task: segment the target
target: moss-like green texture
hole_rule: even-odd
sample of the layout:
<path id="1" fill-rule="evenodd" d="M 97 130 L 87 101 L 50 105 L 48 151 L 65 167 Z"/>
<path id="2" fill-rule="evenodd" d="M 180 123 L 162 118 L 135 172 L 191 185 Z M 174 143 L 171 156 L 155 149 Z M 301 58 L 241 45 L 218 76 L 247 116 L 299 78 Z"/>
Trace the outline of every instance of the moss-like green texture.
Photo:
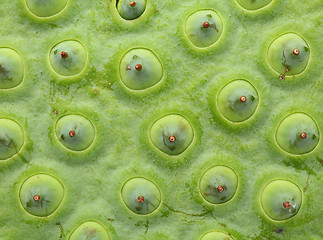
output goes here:
<path id="1" fill-rule="evenodd" d="M 34 239 L 67 240 L 76 228 L 86 221 L 95 221 L 107 230 L 112 240 L 137 240 L 148 239 L 192 240 L 199 239 L 208 232 L 223 232 L 236 240 L 305 239 L 316 240 L 323 236 L 322 219 L 323 110 L 322 105 L 322 30 L 323 8 L 321 0 L 306 1 L 290 0 L 274 0 L 267 6 L 256 11 L 245 10 L 234 0 L 205 0 L 201 1 L 147 0 L 146 10 L 140 18 L 130 21 L 123 19 L 118 13 L 115 0 L 70 0 L 62 12 L 50 18 L 38 19 L 27 10 L 25 0 L 1 1 L 0 16 L 0 46 L 15 49 L 23 58 L 25 75 L 21 85 L 11 89 L 0 89 L 0 118 L 8 118 L 17 121 L 23 129 L 25 137 L 22 149 L 10 159 L 0 161 L 0 240 Z M 19 191 L 25 179 L 40 173 L 47 174 L 60 180 L 65 190 L 64 198 L 56 211 L 48 217 L 38 217 L 28 214 L 20 204 Z M 132 48 L 146 48 L 154 52 L 163 65 L 163 79 L 153 87 L 140 91 L 127 89 L 120 79 L 119 64 L 125 53 Z M 293 112 L 304 112 L 314 119 L 320 131 L 321 138 L 314 151 L 301 155 L 292 155 L 280 148 L 275 139 L 276 130 L 282 120 Z M 272 69 L 267 60 L 268 47 L 278 37 L 289 32 L 295 32 L 306 41 L 310 50 L 309 62 L 305 70 L 297 76 L 287 76 L 281 81 L 278 73 Z M 225 85 L 235 79 L 245 79 L 253 85 L 259 95 L 259 103 L 255 112 L 249 119 L 241 123 L 232 123 L 225 119 L 215 105 L 214 98 Z M 168 114 L 177 114 L 185 116 L 194 128 L 194 140 L 182 154 L 172 156 L 158 150 L 149 139 L 149 130 L 155 121 Z M 295 183 L 302 191 L 302 204 L 297 214 L 286 221 L 274 221 L 268 218 L 261 207 L 260 195 L 270 181 L 284 179 Z M 199 181 L 205 171 L 216 165 L 223 165 L 232 168 L 238 176 L 238 188 L 233 198 L 224 204 L 214 205 L 204 200 L 199 191 Z M 81 115 L 88 118 L 97 130 L 93 144 L 83 152 L 70 151 L 59 143 L 55 135 L 55 124 L 60 117 L 69 114 Z M 215 44 L 206 49 L 197 49 L 185 36 L 184 27 L 187 17 L 201 9 L 214 9 L 223 20 L 223 32 Z M 157 185 L 161 193 L 161 204 L 157 210 L 147 215 L 138 215 L 126 207 L 121 196 L 121 189 L 125 182 L 133 177 L 142 177 L 150 180 Z M 76 76 L 63 77 L 53 71 L 49 62 L 49 52 L 57 43 L 71 39 L 82 42 L 89 57 L 84 70 Z"/>

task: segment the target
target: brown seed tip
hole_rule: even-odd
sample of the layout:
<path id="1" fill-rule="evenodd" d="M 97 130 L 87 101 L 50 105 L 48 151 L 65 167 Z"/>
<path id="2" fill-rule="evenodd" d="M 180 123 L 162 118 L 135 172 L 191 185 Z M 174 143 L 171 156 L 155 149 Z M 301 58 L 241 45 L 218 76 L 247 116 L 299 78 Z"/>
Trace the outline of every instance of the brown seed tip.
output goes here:
<path id="1" fill-rule="evenodd" d="M 285 75 L 279 75 L 280 80 L 284 80 L 285 79 Z"/>
<path id="2" fill-rule="evenodd" d="M 136 70 L 139 71 L 142 69 L 142 65 L 141 64 L 137 64 L 135 67 Z"/>
<path id="3" fill-rule="evenodd" d="M 303 140 L 304 139 L 307 137 L 307 133 L 303 132 L 300 134 L 300 136 Z"/>
<path id="4" fill-rule="evenodd" d="M 132 1 L 129 3 L 131 7 L 134 7 L 136 4 L 136 2 L 134 1 Z"/>
<path id="5" fill-rule="evenodd" d="M 57 115 L 55 114 L 57 114 L 59 113 L 55 110 L 54 109 L 53 114 Z"/>
<path id="6" fill-rule="evenodd" d="M 220 186 L 217 187 L 217 191 L 221 193 L 222 192 L 224 191 L 224 187 L 220 185 Z"/>
<path id="7" fill-rule="evenodd" d="M 246 102 L 246 100 L 247 100 L 245 96 L 241 96 L 240 99 L 241 102 Z"/>
<path id="8" fill-rule="evenodd" d="M 284 208 L 288 209 L 289 208 L 291 207 L 291 204 L 287 201 L 283 203 Z"/>
<path id="9" fill-rule="evenodd" d="M 126 70 L 131 70 L 131 68 L 132 67 L 128 66 L 127 65 Z"/>
<path id="10" fill-rule="evenodd" d="M 33 197 L 34 201 L 38 202 L 40 200 L 40 196 L 38 195 L 36 195 Z"/>
<path id="11" fill-rule="evenodd" d="M 300 51 L 299 49 L 295 48 L 293 51 L 294 56 L 295 55 L 299 55 Z"/>
<path id="12" fill-rule="evenodd" d="M 169 139 L 170 142 L 175 142 L 176 138 L 175 136 L 170 136 Z"/>
<path id="13" fill-rule="evenodd" d="M 67 52 L 64 51 L 63 50 L 60 54 L 62 58 L 67 58 L 68 56 Z"/>
<path id="14" fill-rule="evenodd" d="M 75 135 L 75 131 L 73 130 L 72 129 L 69 133 L 70 138 L 71 137 L 74 137 Z"/>
<path id="15" fill-rule="evenodd" d="M 209 22 L 204 22 L 203 25 L 204 28 L 209 28 L 210 24 Z"/>
<path id="16" fill-rule="evenodd" d="M 144 201 L 144 197 L 142 196 L 138 196 L 137 202 L 139 203 L 143 203 Z"/>

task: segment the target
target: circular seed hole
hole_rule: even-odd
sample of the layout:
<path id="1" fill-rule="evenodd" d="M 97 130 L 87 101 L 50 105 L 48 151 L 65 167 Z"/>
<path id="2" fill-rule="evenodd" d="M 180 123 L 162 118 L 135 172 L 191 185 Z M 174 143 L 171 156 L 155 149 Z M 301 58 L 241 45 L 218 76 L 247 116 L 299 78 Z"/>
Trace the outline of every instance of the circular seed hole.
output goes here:
<path id="1" fill-rule="evenodd" d="M 146 8 L 146 0 L 117 0 L 117 2 L 116 6 L 119 13 L 122 18 L 126 20 L 133 20 L 139 18 L 144 12 Z"/>
<path id="2" fill-rule="evenodd" d="M 232 238 L 228 235 L 224 233 L 220 232 L 209 232 L 202 236 L 200 240 L 233 240 L 233 238 Z"/>
<path id="3" fill-rule="evenodd" d="M 51 50 L 49 56 L 50 64 L 53 70 L 59 75 L 67 77 L 76 75 L 82 72 L 86 65 L 87 61 L 87 54 L 84 46 L 80 42 L 73 40 L 65 40 L 55 45 Z"/>
<path id="4" fill-rule="evenodd" d="M 175 114 L 171 114 L 163 117 L 157 120 L 152 126 L 150 130 L 150 139 L 154 146 L 163 152 L 169 155 L 178 155 L 184 152 L 189 146 L 192 143 L 194 136 L 193 128 L 189 122 L 186 118 L 180 115 Z"/>
<path id="5" fill-rule="evenodd" d="M 243 8 L 249 10 L 257 10 L 266 6 L 272 2 L 272 0 L 236 0 L 239 5 Z"/>
<path id="6" fill-rule="evenodd" d="M 144 215 L 149 214 L 155 211 L 159 206 L 161 202 L 161 195 L 160 191 L 156 185 L 148 179 L 142 178 L 133 178 L 127 181 L 123 186 L 121 191 L 121 195 L 124 202 L 127 207 L 133 212 L 140 215 Z"/>
<path id="7" fill-rule="evenodd" d="M 19 53 L 12 49 L 8 48 L 0 48 L 0 89 L 8 89 L 13 88 L 17 86 L 23 81 L 24 75 L 24 66 L 22 58 Z"/>
<path id="8" fill-rule="evenodd" d="M 147 49 L 132 49 L 125 54 L 121 60 L 119 69 L 120 73 L 120 77 L 125 86 L 133 90 L 143 90 L 153 86 L 157 84 L 162 79 L 163 75 L 163 68 L 161 63 L 157 56 L 151 51 Z"/>
<path id="9" fill-rule="evenodd" d="M 99 240 L 108 240 L 110 239 L 109 235 L 107 231 L 100 223 L 93 221 L 86 221 L 76 228 L 72 233 L 69 238 L 69 240 L 80 240 L 84 239 L 84 240 L 88 239 Z"/>
<path id="10" fill-rule="evenodd" d="M 4 160 L 8 159 L 12 157 L 20 151 L 24 143 L 24 135 L 22 127 L 16 122 L 12 120 L 4 118 L 3 118 L 1 119 L 0 120 L 0 160 Z"/>
<path id="11" fill-rule="evenodd" d="M 279 221 L 285 220 L 290 218 L 296 215 L 301 207 L 302 201 L 302 194 L 300 188 L 295 184 L 289 181 L 285 180 L 276 180 L 269 183 L 264 189 L 261 196 L 261 205 L 264 211 L 268 217 L 274 220 Z"/>
<path id="12" fill-rule="evenodd" d="M 81 151 L 85 150 L 90 147 L 90 145 L 94 142 L 95 136 L 95 129 L 91 121 L 84 117 L 80 115 L 65 115 L 58 120 L 56 124 L 55 129 L 56 136 L 60 143 L 67 148 L 73 151 Z"/>
<path id="13" fill-rule="evenodd" d="M 310 49 L 308 45 L 304 39 L 297 34 L 293 33 L 287 33 L 277 38 L 273 41 L 269 47 L 268 52 L 267 58 L 269 63 L 272 68 L 284 78 L 286 76 L 290 76 L 299 74 L 303 72 L 308 64 L 309 59 L 310 55 Z"/>
<path id="14" fill-rule="evenodd" d="M 200 193 L 204 199 L 208 202 L 212 204 L 221 204 L 226 202 L 232 199 L 237 191 L 238 183 L 238 178 L 235 172 L 231 168 L 224 166 L 216 166 L 207 170 L 203 175 L 200 180 L 199 185 Z"/>
<path id="15" fill-rule="evenodd" d="M 24 0 L 26 1 L 26 5 L 29 11 L 33 14 L 38 17 L 50 17 L 59 13 L 63 11 L 67 5 L 68 1 L 69 0 Z"/>
<path id="16" fill-rule="evenodd" d="M 214 44 L 220 37 L 222 33 L 223 27 L 223 23 L 219 15 L 213 10 L 199 10 L 190 15 L 185 22 L 184 28 L 186 36 L 191 43 L 195 46 L 199 48 L 205 48 L 210 46 Z"/>
<path id="17" fill-rule="evenodd" d="M 320 137 L 320 133 L 317 125 L 313 119 L 308 115 L 304 113 L 293 113 L 285 118 L 279 125 L 276 132 L 276 140 L 280 148 L 287 152 L 291 154 L 303 154 L 311 152 L 318 144 Z"/>
<path id="18" fill-rule="evenodd" d="M 59 206 L 63 199 L 64 195 L 64 188 L 62 184 L 55 178 L 46 174 L 39 174 L 33 176 L 29 178 L 22 184 L 19 195 L 21 204 L 23 207 L 29 214 L 40 217 L 46 217 L 52 214 Z"/>
<path id="19" fill-rule="evenodd" d="M 227 84 L 219 93 L 217 100 L 217 105 L 219 110 L 223 116 L 228 120 L 232 122 L 241 122 L 245 121 L 251 117 L 255 112 L 259 102 L 259 97 L 256 89 L 248 82 L 244 80 L 236 80 Z"/>

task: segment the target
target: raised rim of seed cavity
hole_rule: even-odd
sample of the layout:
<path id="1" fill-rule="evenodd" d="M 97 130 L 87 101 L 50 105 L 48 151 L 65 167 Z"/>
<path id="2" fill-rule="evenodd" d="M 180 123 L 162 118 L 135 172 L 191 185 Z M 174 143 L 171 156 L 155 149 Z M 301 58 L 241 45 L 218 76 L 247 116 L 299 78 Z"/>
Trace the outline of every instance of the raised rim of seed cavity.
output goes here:
<path id="1" fill-rule="evenodd" d="M 279 119 L 281 119 L 278 124 L 274 133 L 274 139 L 275 143 L 278 148 L 279 149 L 285 153 L 290 155 L 293 156 L 304 156 L 311 153 L 316 150 L 316 148 L 320 145 L 321 139 L 321 131 L 318 124 L 314 118 L 310 115 L 304 112 L 303 112 L 297 111 L 299 112 L 294 112 L 289 114 L 286 116 L 282 118 Z M 278 144 L 277 137 L 277 133 L 280 126 L 283 121 L 290 116 L 297 113 L 304 114 L 307 116 L 312 119 L 312 120 L 315 124 L 318 130 L 319 134 L 319 141 L 318 141 L 316 146 L 310 151 L 306 153 L 301 154 L 297 154 L 289 152 L 285 150 Z"/>
<path id="2" fill-rule="evenodd" d="M 182 29 L 183 34 L 188 41 L 189 45 L 193 46 L 195 50 L 200 51 L 205 51 L 209 50 L 209 49 L 214 47 L 220 42 L 223 37 L 225 30 L 225 25 L 223 19 L 223 18 L 215 9 L 209 8 L 203 8 L 199 9 L 194 11 L 195 12 L 190 12 L 186 18 L 185 17 L 184 24 Z M 186 23 L 189 17 L 196 13 L 200 11 L 204 11 L 204 10 L 208 11 L 212 11 L 216 13 L 220 18 L 222 23 L 222 31 L 218 39 L 212 44 L 208 46 L 204 47 L 199 47 L 193 44 L 189 39 L 186 33 L 185 28 Z M 204 21 L 203 25 L 204 27 L 205 22 Z"/>
<path id="3" fill-rule="evenodd" d="M 72 113 L 74 112 L 70 113 L 64 114 L 58 117 L 54 122 L 53 129 L 55 137 L 54 137 L 58 144 L 63 146 L 65 150 L 66 150 L 73 153 L 81 153 L 86 152 L 91 150 L 95 144 L 97 136 L 97 130 L 95 125 L 89 118 L 82 114 L 78 113 Z M 60 142 L 56 134 L 56 126 L 58 121 L 62 118 L 70 115 L 76 115 L 81 116 L 88 120 L 90 122 L 94 129 L 94 137 L 92 143 L 86 149 L 78 151 L 72 150 L 68 148 Z"/>
<path id="4" fill-rule="evenodd" d="M 286 78 L 292 78 L 298 76 L 302 74 L 306 71 L 309 66 L 311 62 L 311 58 L 312 54 L 309 54 L 309 57 L 306 66 L 303 71 L 297 74 L 289 75 L 286 76 L 276 71 L 271 65 L 268 58 L 268 54 L 270 46 L 279 38 L 287 34 L 293 34 L 297 35 L 304 40 L 311 52 L 311 47 L 307 40 L 302 36 L 298 33 L 294 32 L 283 32 L 285 33 L 281 33 L 277 36 L 272 39 L 268 45 L 266 51 L 266 57 L 265 55 L 266 62 L 268 66 L 274 73 L 279 74 L 279 78 L 280 80 L 284 80 Z M 294 54 L 297 55 L 299 54 Z"/>
<path id="5" fill-rule="evenodd" d="M 164 82 L 165 78 L 165 68 L 163 64 L 163 63 L 159 57 L 153 50 L 146 47 L 142 47 L 138 46 L 137 47 L 133 47 L 126 50 L 124 54 L 122 54 L 122 55 L 118 62 L 118 67 L 117 67 L 119 82 L 121 82 L 122 85 L 124 89 L 125 89 L 133 94 L 142 94 L 159 87 Z M 162 78 L 155 84 L 147 88 L 143 89 L 135 90 L 137 89 L 132 89 L 126 86 L 124 82 L 122 81 L 120 69 L 120 65 L 123 59 L 126 55 L 128 53 L 133 50 L 137 50 L 135 49 L 141 50 L 143 49 L 152 52 L 157 59 L 161 66 L 162 70 Z M 140 68 L 141 69 L 137 71 L 139 71 L 142 69 Z"/>
<path id="6" fill-rule="evenodd" d="M 190 149 L 194 142 L 196 138 L 196 132 L 191 121 L 185 116 L 183 114 L 176 112 L 170 112 L 170 113 L 163 115 L 159 117 L 150 125 L 147 136 L 148 136 L 149 142 L 157 151 L 165 156 L 167 156 L 171 158 L 176 158 L 180 157 L 188 151 L 188 149 Z M 155 146 L 150 137 L 150 133 L 152 128 L 156 122 L 165 117 L 169 116 L 171 115 L 177 115 L 182 117 L 189 123 L 193 133 L 193 137 L 192 140 L 185 150 L 181 153 L 177 155 L 170 155 L 164 152 L 157 147 Z"/>
<path id="7" fill-rule="evenodd" d="M 280 223 L 287 221 L 297 216 L 301 210 L 303 206 L 304 200 L 304 192 L 303 192 L 301 187 L 296 183 L 289 179 L 282 178 L 278 178 L 276 179 L 272 179 L 263 186 L 258 198 L 259 203 L 260 207 L 264 214 L 269 220 L 273 222 Z M 276 181 L 286 181 L 291 183 L 295 185 L 299 190 L 301 194 L 301 199 L 300 206 L 297 213 L 294 215 L 286 219 L 280 220 L 276 220 L 272 218 L 267 214 L 263 208 L 262 203 L 262 199 L 263 193 L 267 186 Z M 284 202 L 283 204 L 285 204 Z"/>
<path id="8" fill-rule="evenodd" d="M 42 219 L 50 217 L 55 214 L 63 203 L 64 200 L 66 195 L 66 192 L 64 184 L 56 177 L 54 176 L 50 173 L 42 172 L 37 172 L 39 173 L 35 173 L 26 177 L 25 178 L 20 185 L 18 193 L 19 204 L 22 209 L 26 211 L 24 212 L 31 216 L 37 218 Z M 46 175 L 51 177 L 58 181 L 61 185 L 63 189 L 63 197 L 60 203 L 57 207 L 52 213 L 47 216 L 40 216 L 34 215 L 30 213 L 27 211 L 26 210 L 22 204 L 20 198 L 20 193 L 23 186 L 26 181 L 31 178 L 38 175 Z"/>
<path id="9" fill-rule="evenodd" d="M 217 93 L 215 98 L 212 98 L 213 103 L 215 106 L 217 111 L 220 113 L 221 117 L 231 124 L 236 125 L 244 124 L 247 122 L 252 120 L 255 116 L 261 104 L 261 98 L 259 93 L 257 89 L 250 81 L 243 78 L 236 78 L 224 84 L 224 85 Z M 226 118 L 222 113 L 219 108 L 218 102 L 219 96 L 223 89 L 228 85 L 236 81 L 244 81 L 250 84 L 255 90 L 258 96 L 258 103 L 253 113 L 248 119 L 241 121 L 238 122 L 234 122 Z M 241 96 L 241 97 L 245 97 L 246 96 Z M 240 100 L 241 102 L 242 101 L 240 97 Z"/>
<path id="10" fill-rule="evenodd" d="M 240 179 L 236 171 L 231 167 L 226 165 L 220 164 L 218 165 L 213 165 L 205 170 L 201 175 L 198 180 L 198 188 L 200 197 L 208 204 L 214 206 L 214 207 L 219 206 L 221 206 L 225 204 L 229 203 L 235 199 L 239 190 L 240 186 Z M 215 167 L 226 167 L 233 171 L 233 172 L 237 178 L 237 186 L 235 191 L 232 197 L 228 200 L 224 202 L 220 203 L 212 203 L 205 199 L 201 193 L 200 186 L 203 176 L 210 170 L 214 168 Z M 223 191 L 222 189 L 221 193 Z M 221 187 L 223 188 L 222 185 Z M 219 189 L 218 190 L 219 192 Z"/>
<path id="11" fill-rule="evenodd" d="M 67 0 L 65 7 L 55 14 L 48 16 L 43 17 L 39 16 L 38 16 L 30 10 L 29 6 L 28 8 L 27 0 L 25 0 L 23 1 L 26 9 L 29 14 L 34 17 L 38 19 L 39 20 L 50 20 L 57 17 L 63 13 L 68 7 L 70 3 L 70 0 Z"/>
<path id="12" fill-rule="evenodd" d="M 26 143 L 26 133 L 23 127 L 15 120 L 11 118 L 5 117 L 0 117 L 0 119 L 4 119 L 13 121 L 14 122 L 19 126 L 22 131 L 23 135 L 23 143 L 21 147 L 15 154 L 10 157 L 6 159 L 1 160 L 0 158 L 0 163 L 6 161 L 8 161 L 14 158 L 18 155 L 19 155 L 22 150 L 24 147 Z"/>
<path id="13" fill-rule="evenodd" d="M 162 191 L 161 191 L 159 186 L 154 181 L 149 179 L 150 178 L 139 176 L 134 176 L 124 181 L 120 190 L 119 193 L 123 203 L 126 207 L 126 209 L 132 213 L 138 216 L 146 217 L 156 213 L 161 207 L 163 203 L 163 198 Z M 157 208 L 151 212 L 146 214 L 140 214 L 135 212 L 131 210 L 125 202 L 122 195 L 122 191 L 125 185 L 130 181 L 134 179 L 138 179 L 138 178 L 146 180 L 154 184 L 158 190 L 160 195 L 160 202 Z M 139 197 L 143 197 L 142 196 L 138 196 L 138 200 L 139 202 Z"/>
<path id="14" fill-rule="evenodd" d="M 250 12 L 255 12 L 260 10 L 264 10 L 263 9 L 268 7 L 276 0 L 271 0 L 268 4 L 264 5 L 264 6 L 257 9 L 247 9 L 245 8 L 241 5 L 240 4 L 237 0 L 235 0 L 236 4 L 242 9 L 245 11 Z"/>
<path id="15" fill-rule="evenodd" d="M 20 57 L 22 62 L 23 68 L 23 77 L 21 81 L 18 85 L 11 88 L 3 89 L 0 88 L 0 92 L 3 91 L 7 91 L 14 90 L 21 86 L 23 83 L 26 77 L 26 65 L 23 57 L 21 53 L 14 48 L 13 47 L 5 46 L 0 46 L 0 49 L 3 48 L 12 50 L 17 53 Z"/>
<path id="16" fill-rule="evenodd" d="M 70 235 L 68 236 L 68 240 L 70 240 L 70 239 L 73 234 L 78 228 L 84 224 L 89 222 L 98 224 L 106 231 L 108 236 L 109 236 L 109 239 L 106 240 L 110 240 L 111 238 L 110 234 L 107 228 L 97 220 L 87 219 L 89 220 L 86 220 L 77 225 L 72 231 Z"/>
<path id="17" fill-rule="evenodd" d="M 54 44 L 53 44 L 48 53 L 47 61 L 47 65 L 49 66 L 52 71 L 53 72 L 61 78 L 68 79 L 73 79 L 77 78 L 83 74 L 86 70 L 89 63 L 89 55 L 87 49 L 83 43 L 79 40 L 75 39 L 64 39 L 57 42 Z M 50 59 L 51 51 L 52 53 L 53 48 L 62 43 L 66 41 L 74 41 L 79 43 L 84 48 L 86 56 L 85 59 L 85 64 L 83 68 L 79 73 L 69 76 L 62 75 L 56 72 L 52 66 Z"/>

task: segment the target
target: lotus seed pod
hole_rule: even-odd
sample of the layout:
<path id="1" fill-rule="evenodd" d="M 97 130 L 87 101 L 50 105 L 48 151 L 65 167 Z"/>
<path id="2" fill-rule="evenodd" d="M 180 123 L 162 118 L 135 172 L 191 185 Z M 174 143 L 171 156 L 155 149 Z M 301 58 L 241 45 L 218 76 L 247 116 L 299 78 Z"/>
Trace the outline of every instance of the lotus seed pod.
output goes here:
<path id="1" fill-rule="evenodd" d="M 92 221 L 88 221 L 83 223 L 75 229 L 71 235 L 70 234 L 69 240 L 109 240 L 110 238 L 108 233 L 106 229 L 100 224 L 96 222 Z"/>
<path id="2" fill-rule="evenodd" d="M 220 37 L 222 33 L 223 27 L 223 23 L 219 15 L 213 10 L 199 10 L 188 17 L 184 24 L 185 32 L 186 36 L 191 43 L 195 46 L 199 48 L 205 48 L 210 46 L 214 44 Z"/>
<path id="3" fill-rule="evenodd" d="M 206 171 L 201 178 L 199 185 L 200 193 L 204 199 L 210 203 L 215 204 L 219 204 L 224 203 L 232 199 L 235 194 L 237 190 L 238 184 L 238 178 L 235 172 L 231 168 L 224 166 L 215 166 Z"/>
<path id="4" fill-rule="evenodd" d="M 84 46 L 80 42 L 73 40 L 68 40 L 61 42 L 56 45 L 51 49 L 49 58 L 50 60 L 50 64 L 53 70 L 59 75 L 67 77 L 76 75 L 82 72 L 86 65 L 87 61 L 87 54 Z"/>
<path id="5" fill-rule="evenodd" d="M 40 217 L 46 217 L 50 215 L 55 212 L 58 208 L 62 201 L 64 196 L 64 188 L 62 184 L 55 178 L 46 174 L 39 174 L 33 176 L 29 178 L 22 184 L 19 195 L 21 204 L 23 207 L 29 214 Z"/>
<path id="6" fill-rule="evenodd" d="M 276 134 L 276 140 L 279 146 L 285 151 L 291 154 L 303 154 L 311 152 L 317 145 L 319 141 L 320 137 L 320 133 L 318 127 L 313 119 L 308 115 L 304 113 L 295 113 L 286 117 L 279 125 Z"/>
<path id="7" fill-rule="evenodd" d="M 308 45 L 302 37 L 297 34 L 293 33 L 287 33 L 277 38 L 273 41 L 269 47 L 268 52 L 268 61 L 272 68 L 278 73 L 284 76 L 289 76 L 296 75 L 302 73 L 305 69 L 308 63 L 310 55 L 310 50 Z"/>
<path id="8" fill-rule="evenodd" d="M 59 13 L 64 10 L 68 2 L 68 0 L 26 0 L 26 3 L 27 7 L 31 13 L 38 17 L 50 17 Z"/>
<path id="9" fill-rule="evenodd" d="M 243 8 L 249 10 L 257 10 L 266 6 L 273 1 L 271 0 L 236 0 L 239 5 Z"/>
<path id="10" fill-rule="evenodd" d="M 127 20 L 133 20 L 139 18 L 144 12 L 146 8 L 146 0 L 117 0 L 117 9 L 121 17 Z"/>
<path id="11" fill-rule="evenodd" d="M 20 125 L 14 121 L 9 119 L 2 118 L 1 120 L 0 118 L 0 160 L 5 160 L 11 157 L 12 157 L 19 152 L 22 147 L 24 143 L 24 134 L 22 129 Z"/>
<path id="12" fill-rule="evenodd" d="M 160 191 L 156 185 L 148 179 L 142 178 L 132 178 L 125 183 L 122 188 L 121 193 L 122 198 L 125 204 L 131 211 L 140 215 L 144 215 L 149 214 L 155 211 L 159 206 L 161 202 L 161 195 Z"/>
<path id="13" fill-rule="evenodd" d="M 147 88 L 151 87 L 157 84 L 162 79 L 163 75 L 163 68 L 161 63 L 155 54 L 151 51 L 147 49 L 132 49 L 125 54 L 122 59 L 120 63 L 120 70 L 119 68 L 121 80 L 125 86 L 133 90 L 143 90 Z"/>
<path id="14" fill-rule="evenodd" d="M 233 240 L 230 236 L 224 233 L 220 232 L 209 232 L 202 236 L 203 237 L 199 240 Z"/>
<path id="15" fill-rule="evenodd" d="M 300 188 L 295 184 L 289 181 L 285 180 L 276 180 L 269 183 L 264 189 L 261 196 L 261 205 L 264 211 L 268 217 L 274 220 L 279 221 L 285 220 L 290 218 L 297 214 L 301 206 L 302 202 L 302 194 Z"/>
<path id="16" fill-rule="evenodd" d="M 8 48 L 0 48 L 0 89 L 8 89 L 13 88 L 17 86 L 23 81 L 24 75 L 24 66 L 23 61 L 20 55 L 15 50 Z"/>
<path id="17" fill-rule="evenodd" d="M 85 150 L 90 147 L 93 142 L 95 138 L 95 129 L 92 123 L 86 118 L 80 115 L 65 115 L 58 120 L 55 128 L 56 136 L 60 143 L 67 148 L 73 151 L 81 151 Z"/>
<path id="18" fill-rule="evenodd" d="M 232 122 L 242 122 L 250 118 L 255 112 L 259 102 L 258 94 L 255 88 L 248 82 L 244 80 L 235 80 L 226 85 L 220 92 L 217 99 L 217 105 L 222 115 L 228 120 Z"/>
<path id="19" fill-rule="evenodd" d="M 163 152 L 169 155 L 178 155 L 184 152 L 189 146 L 192 143 L 194 136 L 193 128 L 186 118 L 180 115 L 175 114 L 171 114 L 163 117 L 157 120 L 152 126 L 150 130 L 150 139 L 154 146 Z"/>

